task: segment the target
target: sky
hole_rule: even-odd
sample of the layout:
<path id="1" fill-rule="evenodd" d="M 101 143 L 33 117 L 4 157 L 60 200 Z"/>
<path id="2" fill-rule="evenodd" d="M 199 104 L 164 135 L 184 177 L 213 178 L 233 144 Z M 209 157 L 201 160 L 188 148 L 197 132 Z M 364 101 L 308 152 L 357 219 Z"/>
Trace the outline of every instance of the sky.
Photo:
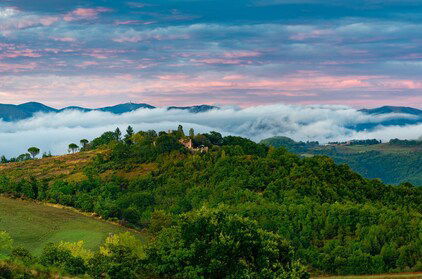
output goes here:
<path id="1" fill-rule="evenodd" d="M 422 5 L 419 0 L 323 0 L 126 0 L 0 0 L 0 103 L 18 103 L 37 101 L 59 108 L 70 105 L 97 107 L 126 102 L 148 103 L 157 106 L 206 104 L 235 105 L 246 108 L 262 105 L 283 104 L 306 105 L 314 104 L 343 105 L 357 108 L 390 105 L 410 106 L 422 108 Z"/>

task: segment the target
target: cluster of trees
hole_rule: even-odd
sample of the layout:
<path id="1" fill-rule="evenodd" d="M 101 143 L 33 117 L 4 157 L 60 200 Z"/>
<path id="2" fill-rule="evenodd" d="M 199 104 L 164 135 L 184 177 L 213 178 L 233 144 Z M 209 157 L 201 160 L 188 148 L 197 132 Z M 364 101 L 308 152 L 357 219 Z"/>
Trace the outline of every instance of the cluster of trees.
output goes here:
<path id="1" fill-rule="evenodd" d="M 307 141 L 305 142 L 301 141 L 297 142 L 290 138 L 281 136 L 275 136 L 277 137 L 273 137 L 262 140 L 261 143 L 268 146 L 279 147 L 283 147 L 287 149 L 288 151 L 296 153 L 303 153 L 307 152 L 312 149 L 319 146 L 319 142 L 317 141 Z"/>
<path id="2" fill-rule="evenodd" d="M 379 144 L 382 142 L 376 139 L 360 140 L 355 140 L 348 142 L 334 142 L 333 144 L 361 145 L 361 148 L 353 150 L 338 148 L 335 146 L 321 146 L 300 142 L 296 142 L 290 138 L 280 137 L 274 137 L 260 141 L 265 145 L 277 147 L 284 147 L 290 151 L 299 154 L 310 154 L 328 156 L 334 159 L 337 164 L 347 164 L 355 171 L 367 178 L 380 179 L 385 183 L 398 185 L 402 183 L 409 182 L 416 185 L 422 185 L 422 152 L 414 152 L 419 150 L 417 149 L 413 150 L 412 147 L 417 148 L 422 148 L 421 141 L 393 139 L 384 144 L 385 148 L 374 150 L 366 149 L 365 146 Z"/>
<path id="3" fill-rule="evenodd" d="M 343 152 L 340 150 L 335 148 L 331 149 L 316 149 L 312 151 L 312 153 L 331 157 L 336 163 L 349 165 L 352 169 L 367 178 L 379 178 L 385 183 L 397 185 L 403 183 L 408 182 L 418 186 L 422 185 L 422 152 L 396 152 L 366 151 L 352 153 L 348 152 Z"/>
<path id="4" fill-rule="evenodd" d="M 94 278 L 164 278 L 269 278 L 309 279 L 309 275 L 304 266 L 295 260 L 294 252 L 289 243 L 278 235 L 261 229 L 255 221 L 236 215 L 229 214 L 222 208 L 213 209 L 203 208 L 202 209 L 181 215 L 173 226 L 161 230 L 155 238 L 146 243 L 128 232 L 109 236 L 101 246 L 99 250 L 95 252 L 85 249 L 82 241 L 75 243 L 62 242 L 46 246 L 39 257 L 34 257 L 28 250 L 21 248 L 13 248 L 12 241 L 5 232 L 0 232 L 0 256 L 7 259 L 7 265 L 0 266 L 0 278 L 16 278 L 20 275 L 24 278 L 31 278 L 28 269 L 39 269 L 41 265 L 45 273 L 52 274 L 51 270 L 58 269 L 62 275 L 89 275 Z M 19 274 L 11 266 L 20 266 Z"/>
<path id="5" fill-rule="evenodd" d="M 381 140 L 373 139 L 367 139 L 359 140 L 355 139 L 353 140 L 341 142 L 329 142 L 329 144 L 333 144 L 338 145 L 342 144 L 345 145 L 352 145 L 350 146 L 357 145 L 372 145 L 381 144 L 382 142 Z"/>
<path id="6" fill-rule="evenodd" d="M 406 146 L 422 146 L 422 140 L 402 140 L 395 138 L 397 139 L 391 139 L 389 142 L 389 144 L 393 145 Z"/>
<path id="7" fill-rule="evenodd" d="M 11 157 L 13 158 L 7 159 L 3 154 L 0 158 L 0 162 L 3 163 L 17 162 L 21 162 L 29 160 L 34 159 L 39 155 L 41 151 L 40 148 L 34 146 L 29 148 L 28 147 L 27 153 L 24 153 L 16 157 Z M 86 139 L 81 139 L 80 142 L 80 146 L 74 143 L 70 143 L 68 146 L 68 152 L 70 153 L 74 153 L 80 150 L 85 150 L 89 143 L 90 142 Z M 52 157 L 51 151 L 47 152 L 42 153 L 42 158 Z"/>
<path id="8" fill-rule="evenodd" d="M 16 157 L 11 157 L 13 158 L 7 159 L 3 154 L 0 158 L 0 162 L 3 163 L 17 162 L 21 162 L 29 160 L 36 158 L 39 154 L 40 153 L 40 149 L 36 147 L 29 147 L 27 151 L 29 152 L 25 153 L 24 153 Z M 42 154 L 42 158 L 51 157 L 51 152 L 45 152 Z"/>
<path id="9" fill-rule="evenodd" d="M 84 211 L 94 212 L 107 219 L 118 220 L 126 225 L 147 230 L 154 235 L 158 245 L 146 252 L 149 263 L 140 267 L 146 268 L 150 265 L 161 276 L 175 276 L 183 278 L 211 277 L 254 278 L 261 274 L 278 274 L 279 278 L 304 278 L 303 268 L 297 261 L 303 262 L 313 273 L 338 274 L 362 274 L 422 270 L 422 244 L 420 236 L 420 224 L 422 220 L 422 189 L 409 184 L 390 186 L 376 180 L 368 180 L 353 172 L 348 166 L 335 164 L 333 160 L 324 156 L 302 158 L 282 148 L 269 147 L 240 137 L 222 137 L 220 133 L 195 134 L 193 130 L 186 137 L 181 126 L 178 130 L 167 132 L 143 131 L 135 133 L 129 127 L 123 138 L 119 130 L 107 132 L 85 145 L 84 149 L 107 148 L 110 152 L 102 152 L 84 170 L 87 179 L 79 182 L 72 182 L 56 179 L 50 181 L 28 180 L 14 181 L 6 176 L 0 177 L 0 192 L 15 196 L 47 201 L 74 207 Z M 190 137 L 196 146 L 209 146 L 209 153 L 191 153 L 179 141 Z M 135 169 L 143 165 L 152 167 L 150 171 L 126 178 L 117 174 Z"/>

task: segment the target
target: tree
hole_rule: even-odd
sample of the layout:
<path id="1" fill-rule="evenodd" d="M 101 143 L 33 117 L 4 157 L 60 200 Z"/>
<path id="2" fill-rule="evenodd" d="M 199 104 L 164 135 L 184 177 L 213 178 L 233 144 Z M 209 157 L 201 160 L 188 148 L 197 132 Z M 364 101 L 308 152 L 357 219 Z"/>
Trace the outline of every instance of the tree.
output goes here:
<path id="1" fill-rule="evenodd" d="M 0 161 L 1 159 L 1 163 L 7 163 L 8 162 L 7 158 L 3 155 L 2 154 Z"/>
<path id="2" fill-rule="evenodd" d="M 73 256 L 71 251 L 69 251 L 66 247 L 62 245 L 62 246 L 55 244 L 51 243 L 45 246 L 39 258 L 40 263 L 45 266 L 53 266 L 58 267 L 62 269 L 66 272 L 72 275 L 84 274 L 87 268 L 85 262 L 83 258 L 79 256 Z"/>
<path id="3" fill-rule="evenodd" d="M 45 152 L 43 153 L 42 158 L 45 158 L 52 157 L 51 151 L 47 152 L 49 153 Z"/>
<path id="4" fill-rule="evenodd" d="M 124 140 L 126 144 L 130 145 L 134 142 L 132 140 L 132 135 L 133 137 L 134 132 L 133 128 L 129 125 L 126 130 L 126 135 L 124 136 Z"/>
<path id="5" fill-rule="evenodd" d="M 84 148 L 85 148 L 89 142 L 87 139 L 82 139 L 81 138 L 80 143 L 83 149 Z"/>
<path id="6" fill-rule="evenodd" d="M 185 136 L 184 132 L 183 127 L 184 126 L 180 125 L 178 127 L 177 133 L 179 138 L 184 138 Z"/>
<path id="7" fill-rule="evenodd" d="M 115 132 L 111 131 L 104 132 L 101 136 L 96 138 L 92 140 L 91 145 L 90 147 L 94 149 L 99 147 L 99 146 L 108 144 L 116 140 L 116 136 Z"/>
<path id="8" fill-rule="evenodd" d="M 195 133 L 193 128 L 190 128 L 189 131 L 189 137 L 193 140 L 195 136 Z"/>
<path id="9" fill-rule="evenodd" d="M 78 150 L 79 146 L 74 143 L 70 143 L 72 144 L 69 144 L 68 148 L 69 150 L 69 154 L 70 152 L 74 153 Z"/>
<path id="10" fill-rule="evenodd" d="M 36 147 L 30 147 L 29 149 L 28 147 L 28 151 L 31 155 L 33 159 L 34 158 L 40 153 L 40 149 Z"/>
<path id="11" fill-rule="evenodd" d="M 276 234 L 260 229 L 257 223 L 253 220 L 229 213 L 226 207 L 215 209 L 203 208 L 197 211 L 182 215 L 176 226 L 164 229 L 160 232 L 156 241 L 150 249 L 148 255 L 152 270 L 158 271 L 158 276 L 173 276 L 183 278 L 291 278 L 292 269 L 296 264 L 293 260 L 293 251 L 289 244 Z M 309 278 L 309 274 L 303 268 L 299 269 L 295 268 L 295 278 Z"/>
<path id="12" fill-rule="evenodd" d="M 15 159 L 13 160 L 12 161 L 13 157 L 10 161 L 22 162 L 28 160 L 32 159 L 31 158 L 31 155 L 28 153 L 23 153 L 25 154 L 20 154 L 17 158 L 13 158 Z"/>
<path id="13" fill-rule="evenodd" d="M 120 140 L 121 136 L 121 132 L 119 128 L 117 127 L 114 133 L 115 133 L 116 140 Z"/>

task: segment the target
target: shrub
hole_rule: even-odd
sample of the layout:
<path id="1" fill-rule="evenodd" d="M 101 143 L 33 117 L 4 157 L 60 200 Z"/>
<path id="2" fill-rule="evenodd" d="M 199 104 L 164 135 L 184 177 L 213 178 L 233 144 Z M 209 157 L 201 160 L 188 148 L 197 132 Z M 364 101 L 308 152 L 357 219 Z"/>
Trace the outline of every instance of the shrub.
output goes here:
<path id="1" fill-rule="evenodd" d="M 148 267 L 159 276 L 175 276 L 179 278 L 282 278 L 289 278 L 293 266 L 296 273 L 301 270 L 301 274 L 296 274 L 297 278 L 308 278 L 308 274 L 302 269 L 297 269 L 297 264 L 293 265 L 293 251 L 287 242 L 282 240 L 278 235 L 263 230 L 258 227 L 257 223 L 247 218 L 229 214 L 225 209 L 220 207 L 219 209 L 212 209 L 202 208 L 201 210 L 183 215 L 177 225 L 171 228 L 165 229 L 160 233 L 156 241 L 148 251 Z"/>

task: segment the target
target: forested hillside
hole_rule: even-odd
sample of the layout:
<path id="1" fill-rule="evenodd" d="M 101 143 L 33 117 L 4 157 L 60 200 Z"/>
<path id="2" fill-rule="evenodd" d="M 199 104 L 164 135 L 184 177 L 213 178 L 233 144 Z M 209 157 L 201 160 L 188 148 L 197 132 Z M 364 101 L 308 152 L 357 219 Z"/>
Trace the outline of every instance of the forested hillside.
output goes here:
<path id="1" fill-rule="evenodd" d="M 321 155 L 328 156 L 334 160 L 337 164 L 347 164 L 355 171 L 367 178 L 379 178 L 384 182 L 390 184 L 399 184 L 408 182 L 418 186 L 422 186 L 422 141 L 417 141 L 401 140 L 393 139 L 386 143 L 381 143 L 376 139 L 366 140 L 352 141 L 345 143 L 335 143 L 328 145 L 320 145 L 316 142 L 296 142 L 291 139 L 284 137 L 274 137 L 266 139 L 260 142 L 268 146 L 285 147 L 290 151 L 302 155 Z"/>
<path id="2" fill-rule="evenodd" d="M 158 133 L 151 131 L 134 133 L 130 127 L 122 138 L 120 131 L 108 132 L 86 144 L 76 156 L 89 152 L 96 155 L 82 166 L 66 174 L 44 175 L 24 166 L 34 161 L 19 163 L 19 170 L 1 171 L 0 191 L 7 195 L 51 202 L 74 207 L 83 211 L 94 212 L 105 219 L 118 220 L 123 224 L 147 232 L 153 236 L 148 243 L 125 241 L 108 241 L 102 251 L 83 256 L 64 245 L 53 245 L 46 248 L 39 261 L 43 266 L 60 268 L 63 272 L 77 275 L 88 274 L 93 277 L 110 276 L 114 278 L 137 278 L 142 274 L 146 277 L 209 278 L 308 278 L 308 272 L 315 274 L 367 274 L 409 271 L 422 271 L 422 189 L 411 185 L 389 186 L 377 180 L 368 180 L 353 171 L 346 165 L 336 165 L 332 159 L 321 155 L 304 159 L 281 148 L 268 147 L 240 137 L 222 137 L 219 133 L 195 134 L 192 129 L 187 136 L 180 126 L 176 131 Z M 20 258 L 8 253 L 9 261 L 16 262 Z M 66 254 L 63 259 L 57 253 Z"/>

